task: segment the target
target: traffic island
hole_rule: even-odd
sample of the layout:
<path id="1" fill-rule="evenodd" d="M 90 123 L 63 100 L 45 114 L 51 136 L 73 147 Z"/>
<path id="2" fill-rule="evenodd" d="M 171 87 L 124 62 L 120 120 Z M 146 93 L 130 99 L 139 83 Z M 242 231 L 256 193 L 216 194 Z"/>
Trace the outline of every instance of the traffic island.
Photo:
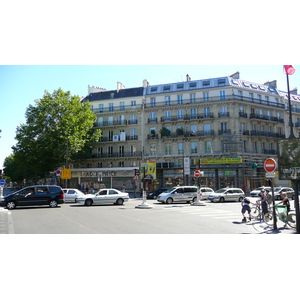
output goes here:
<path id="1" fill-rule="evenodd" d="M 146 195 L 146 191 L 143 191 L 143 200 L 142 204 L 135 206 L 135 208 L 145 209 L 149 209 L 153 208 L 153 206 L 147 203 L 146 198 L 147 198 Z"/>

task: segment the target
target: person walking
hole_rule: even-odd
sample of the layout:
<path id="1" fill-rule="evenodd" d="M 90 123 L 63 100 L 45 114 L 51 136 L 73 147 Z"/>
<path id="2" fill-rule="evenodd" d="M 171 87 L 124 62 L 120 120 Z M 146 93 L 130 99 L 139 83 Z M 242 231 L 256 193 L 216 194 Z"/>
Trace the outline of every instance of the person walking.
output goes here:
<path id="1" fill-rule="evenodd" d="M 266 190 L 266 199 L 269 205 L 271 205 L 273 201 L 272 202 L 273 198 L 271 194 L 270 191 L 271 190 Z"/>
<path id="2" fill-rule="evenodd" d="M 290 202 L 288 198 L 286 193 L 282 193 L 282 196 L 283 200 L 276 205 L 282 204 L 286 206 L 287 208 L 287 212 L 291 211 L 290 210 Z"/>

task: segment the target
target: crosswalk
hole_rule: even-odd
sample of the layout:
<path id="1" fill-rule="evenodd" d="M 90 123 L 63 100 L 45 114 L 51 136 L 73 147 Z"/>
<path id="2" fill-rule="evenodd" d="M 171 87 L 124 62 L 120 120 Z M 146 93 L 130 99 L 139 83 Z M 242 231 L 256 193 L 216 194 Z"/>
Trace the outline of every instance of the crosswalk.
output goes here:
<path id="1" fill-rule="evenodd" d="M 228 222 L 241 221 L 242 218 L 240 206 L 239 207 L 235 207 L 237 211 L 224 210 L 226 209 L 219 208 L 214 205 L 210 206 L 209 204 L 205 206 L 183 206 L 185 207 L 177 206 L 173 206 L 172 208 L 176 210 L 181 213 L 193 215 L 198 215 L 202 217 L 204 217 L 222 220 Z M 170 207 L 164 205 L 163 209 L 169 209 Z"/>

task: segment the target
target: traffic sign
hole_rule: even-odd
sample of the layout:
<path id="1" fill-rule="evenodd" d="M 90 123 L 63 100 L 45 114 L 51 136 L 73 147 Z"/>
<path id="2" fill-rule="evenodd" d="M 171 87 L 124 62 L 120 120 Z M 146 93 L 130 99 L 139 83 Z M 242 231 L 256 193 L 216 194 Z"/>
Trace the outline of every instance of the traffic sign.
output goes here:
<path id="1" fill-rule="evenodd" d="M 275 171 L 277 167 L 277 164 L 275 160 L 271 158 L 269 158 L 265 160 L 264 164 L 264 168 L 266 172 L 271 173 Z"/>
<path id="2" fill-rule="evenodd" d="M 0 186 L 4 186 L 6 182 L 4 181 L 6 180 L 0 180 Z"/>
<path id="3" fill-rule="evenodd" d="M 200 170 L 196 170 L 194 173 L 194 177 L 198 178 L 202 175 L 201 174 Z"/>

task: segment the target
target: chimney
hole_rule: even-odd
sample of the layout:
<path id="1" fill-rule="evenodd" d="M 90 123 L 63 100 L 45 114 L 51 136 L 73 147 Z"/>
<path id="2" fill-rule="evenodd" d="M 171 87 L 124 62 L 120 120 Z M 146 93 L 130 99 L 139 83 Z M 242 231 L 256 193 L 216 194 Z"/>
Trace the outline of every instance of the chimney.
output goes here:
<path id="1" fill-rule="evenodd" d="M 277 88 L 277 80 L 272 80 L 274 81 L 269 81 L 263 84 L 269 86 L 270 87 Z"/>
<path id="2" fill-rule="evenodd" d="M 240 79 L 240 74 L 238 71 L 233 74 L 228 77 L 230 77 L 234 79 Z"/>
<path id="3" fill-rule="evenodd" d="M 289 92 L 292 94 L 297 95 L 298 95 L 298 91 L 297 88 L 295 88 Z"/>
<path id="4" fill-rule="evenodd" d="M 118 82 L 117 83 L 117 92 L 119 92 L 119 90 L 124 89 L 125 89 L 125 87 L 122 83 Z"/>
<path id="5" fill-rule="evenodd" d="M 191 81 L 191 77 L 187 74 L 186 76 L 186 80 L 189 81 Z"/>
<path id="6" fill-rule="evenodd" d="M 143 81 L 143 86 L 144 88 L 150 86 L 149 82 L 145 79 Z"/>

